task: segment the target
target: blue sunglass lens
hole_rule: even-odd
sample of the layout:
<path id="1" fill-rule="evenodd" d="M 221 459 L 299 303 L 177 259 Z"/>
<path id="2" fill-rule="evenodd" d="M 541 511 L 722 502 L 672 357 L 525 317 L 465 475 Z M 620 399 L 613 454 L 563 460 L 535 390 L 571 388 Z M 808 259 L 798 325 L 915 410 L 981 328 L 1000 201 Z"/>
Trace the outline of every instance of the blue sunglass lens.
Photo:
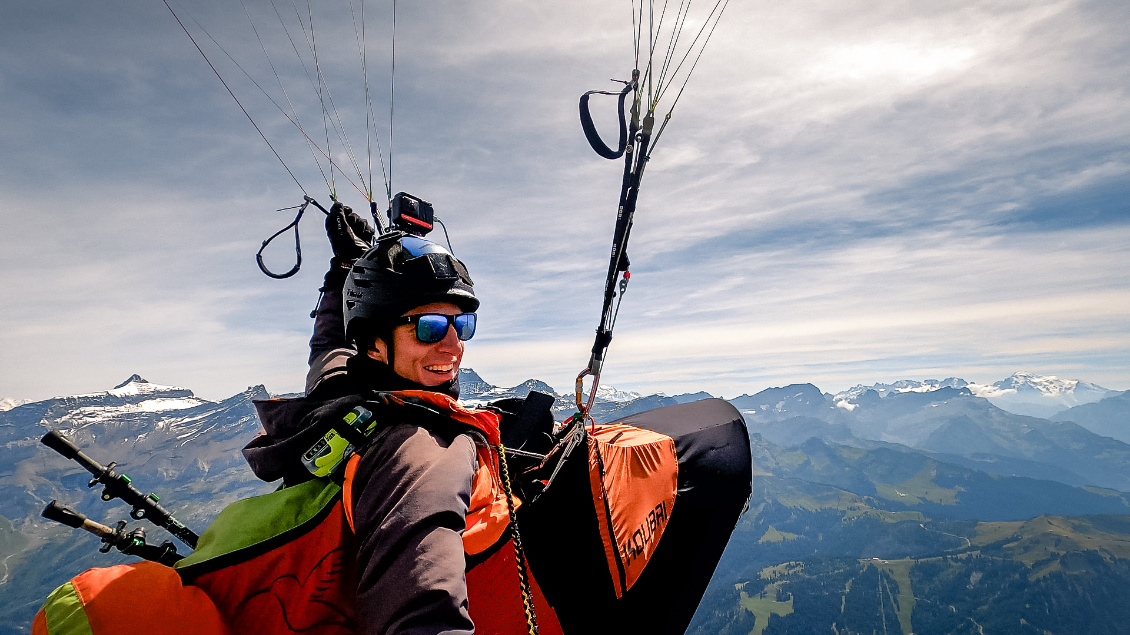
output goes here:
<path id="1" fill-rule="evenodd" d="M 463 314 L 455 316 L 454 323 L 458 338 L 464 341 L 471 339 L 475 333 L 477 320 L 475 314 Z"/>
<path id="2" fill-rule="evenodd" d="M 445 337 L 449 325 L 448 316 L 432 314 L 428 314 L 419 317 L 417 324 L 416 334 L 419 341 L 423 343 L 435 343 L 440 341 Z"/>
<path id="3" fill-rule="evenodd" d="M 454 324 L 458 339 L 465 341 L 470 339 L 474 334 L 476 326 L 476 316 L 472 314 L 464 314 L 453 316 L 438 314 L 426 314 L 417 317 L 416 336 L 419 341 L 426 344 L 436 343 L 444 339 L 450 325 Z"/>

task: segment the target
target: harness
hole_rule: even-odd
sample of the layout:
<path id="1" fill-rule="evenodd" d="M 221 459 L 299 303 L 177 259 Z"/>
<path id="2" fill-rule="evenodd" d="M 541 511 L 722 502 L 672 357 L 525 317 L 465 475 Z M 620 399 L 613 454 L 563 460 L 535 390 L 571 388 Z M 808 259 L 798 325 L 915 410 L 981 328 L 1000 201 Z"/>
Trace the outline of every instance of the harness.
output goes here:
<path id="1" fill-rule="evenodd" d="M 137 623 L 156 635 L 253 632 L 343 635 L 356 632 L 357 539 L 353 502 L 361 460 L 370 441 L 378 439 L 382 421 L 398 421 L 397 413 L 407 413 L 413 425 L 457 426 L 446 431 L 473 437 L 477 459 L 462 537 L 470 615 L 478 631 L 503 635 L 624 632 L 613 624 L 645 618 L 638 603 L 663 593 L 654 580 L 667 580 L 673 564 L 681 567 L 679 531 L 662 554 L 682 477 L 674 436 L 633 422 L 574 428 L 572 452 L 551 451 L 548 458 L 531 451 L 536 445 L 510 451 L 501 441 L 528 424 L 528 399 L 503 434 L 500 411 L 465 408 L 446 395 L 421 391 L 365 394 L 362 405 L 372 418 L 329 408 L 295 439 L 314 450 L 312 466 L 329 472 L 266 494 L 229 504 L 200 536 L 195 551 L 171 567 L 153 561 L 88 570 L 55 591 L 36 618 L 35 635 L 120 633 L 122 624 Z M 139 610 L 137 597 L 156 598 Z M 669 597 L 657 603 L 663 607 L 678 605 Z M 695 518 L 689 509 L 683 513 L 684 524 Z M 748 461 L 748 441 L 739 453 Z M 687 421 L 702 421 L 700 416 L 687 414 Z"/>
<path id="2" fill-rule="evenodd" d="M 481 632 L 538 634 L 537 612 L 543 616 L 542 633 L 562 632 L 542 592 L 529 573 L 513 514 L 520 504 L 510 491 L 505 453 L 501 445 L 497 412 L 465 408 L 446 395 L 423 390 L 372 394 L 373 400 L 332 421 L 303 458 L 309 470 L 318 477 L 267 495 L 239 501 L 225 508 L 203 535 L 198 549 L 175 567 L 182 577 L 214 599 L 225 621 L 234 631 L 277 632 L 263 626 L 264 614 L 277 622 L 281 631 L 325 628 L 327 633 L 353 632 L 356 580 L 351 553 L 357 539 L 353 505 L 357 471 L 368 444 L 380 437 L 383 409 L 393 407 L 420 414 L 422 420 L 441 416 L 475 439 L 478 466 L 472 478 L 472 493 L 462 538 L 469 566 L 467 578 L 472 618 Z M 515 589 L 502 583 L 516 572 L 522 601 L 520 613 L 511 610 Z M 375 416 L 364 405 L 378 412 Z"/>

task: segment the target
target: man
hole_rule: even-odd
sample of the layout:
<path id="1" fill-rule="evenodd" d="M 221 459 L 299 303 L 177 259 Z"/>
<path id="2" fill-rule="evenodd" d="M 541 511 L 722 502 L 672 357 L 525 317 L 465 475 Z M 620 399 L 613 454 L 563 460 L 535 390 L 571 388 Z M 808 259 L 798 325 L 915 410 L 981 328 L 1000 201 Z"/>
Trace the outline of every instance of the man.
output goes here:
<path id="1" fill-rule="evenodd" d="M 477 301 L 467 269 L 444 249 L 424 239 L 394 231 L 379 237 L 370 249 L 365 243 L 373 231 L 354 213 L 335 204 L 326 223 L 335 254 L 317 312 L 306 403 L 318 406 L 307 412 L 288 411 L 280 417 L 261 409 L 268 438 L 259 438 L 244 450 L 252 467 L 266 479 L 281 474 L 288 485 L 310 477 L 298 468 L 290 438 L 329 419 L 336 420 L 374 391 L 424 390 L 458 397 L 458 371 L 466 342 L 475 333 Z M 472 434 L 457 426 L 426 425 L 408 415 L 378 429 L 352 474 L 352 504 L 356 545 L 357 584 L 356 621 L 360 633 L 472 633 L 475 628 L 469 615 L 462 536 L 477 464 L 476 444 Z"/>
<path id="2" fill-rule="evenodd" d="M 226 506 L 202 534 L 194 552 L 170 567 L 150 562 L 88 570 L 54 592 L 36 618 L 35 634 L 116 633 L 139 624 L 154 634 L 219 635 L 241 633 L 468 635 L 474 632 L 506 635 L 579 633 L 684 632 L 750 493 L 751 466 L 748 437 L 739 412 L 719 399 L 644 412 L 609 426 L 574 426 L 554 467 L 527 483 L 545 495 L 529 502 L 522 520 L 534 572 L 526 569 L 516 530 L 508 534 L 516 505 L 505 470 L 500 414 L 486 410 L 468 410 L 455 402 L 464 344 L 474 335 L 478 302 L 465 266 L 436 244 L 398 231 L 383 234 L 369 249 L 361 220 L 335 205 L 327 222 L 336 255 L 317 313 L 307 396 L 255 402 L 264 429 L 243 451 L 256 476 L 285 486 Z M 641 531 L 644 526 L 658 547 L 649 555 L 642 544 L 629 563 L 614 546 Z M 539 411 L 527 398 L 507 431 L 527 430 Z M 506 443 L 516 448 L 532 437 L 524 432 Z M 552 609 L 533 574 L 541 571 Z M 572 439 L 585 443 L 570 455 Z M 137 604 L 143 595 L 160 601 Z M 350 457 L 343 439 L 357 450 Z"/>
<path id="3" fill-rule="evenodd" d="M 455 307 L 456 313 L 473 313 L 480 304 L 473 291 L 473 284 L 464 265 L 439 246 L 421 238 L 395 231 L 386 234 L 370 249 L 375 234 L 369 225 L 347 207 L 335 203 L 327 219 L 327 230 L 334 253 L 316 313 L 306 390 L 309 397 L 346 394 L 351 391 L 370 389 L 372 380 L 390 385 L 383 390 L 408 389 L 428 389 L 458 397 L 458 365 L 463 349 L 463 340 L 458 340 L 458 356 L 450 347 L 429 361 L 443 363 L 426 365 L 438 368 L 412 370 L 398 363 L 398 355 L 424 355 L 425 351 L 416 347 L 409 328 L 399 328 L 403 342 L 390 342 L 395 326 L 409 326 L 408 322 L 395 323 L 410 311 L 428 304 L 446 303 Z M 357 350 L 380 365 L 352 360 Z M 472 315 L 467 339 L 474 333 L 474 319 Z"/>
<path id="4" fill-rule="evenodd" d="M 264 431 L 244 448 L 244 456 L 259 479 L 285 485 L 273 493 L 230 504 L 202 536 L 198 550 L 176 566 L 186 583 L 205 590 L 232 632 L 415 634 L 527 633 L 525 601 L 536 602 L 544 635 L 561 631 L 536 582 L 523 592 L 509 533 L 511 510 L 497 449 L 501 443 L 499 414 L 458 405 L 458 368 L 466 342 L 474 335 L 478 303 L 467 268 L 444 249 L 419 237 L 392 229 L 367 245 L 371 230 L 347 209 L 335 204 L 326 223 L 336 253 L 316 313 L 307 396 L 255 402 Z M 357 449 L 350 457 L 343 440 Z"/>
<path id="5" fill-rule="evenodd" d="M 261 400 L 256 403 L 264 430 L 243 451 L 255 474 L 267 482 L 282 480 L 284 488 L 229 504 L 201 536 L 196 549 L 172 568 L 151 562 L 88 570 L 56 590 L 35 619 L 36 634 L 109 633 L 137 623 L 153 633 L 222 634 L 244 632 L 268 633 L 470 635 L 476 630 L 469 607 L 483 612 L 479 632 L 513 633 L 527 630 L 515 569 L 492 569 L 471 586 L 467 553 L 479 564 L 506 553 L 509 502 L 495 467 L 500 440 L 497 414 L 466 409 L 457 404 L 459 367 L 466 341 L 474 335 L 478 302 L 465 266 L 436 244 L 395 230 L 378 237 L 372 249 L 351 227 L 365 234 L 364 223 L 337 204 L 328 219 L 336 255 L 319 308 L 312 348 L 312 389 L 305 398 Z M 342 438 L 349 439 L 356 451 L 350 457 L 337 442 L 338 462 L 322 474 L 307 461 Z M 481 588 L 508 586 L 500 601 L 479 601 Z M 372 414 L 371 425 L 355 428 L 349 414 Z M 494 614 L 514 614 L 509 626 L 499 627 Z M 135 598 L 151 595 L 156 601 L 139 606 Z"/>

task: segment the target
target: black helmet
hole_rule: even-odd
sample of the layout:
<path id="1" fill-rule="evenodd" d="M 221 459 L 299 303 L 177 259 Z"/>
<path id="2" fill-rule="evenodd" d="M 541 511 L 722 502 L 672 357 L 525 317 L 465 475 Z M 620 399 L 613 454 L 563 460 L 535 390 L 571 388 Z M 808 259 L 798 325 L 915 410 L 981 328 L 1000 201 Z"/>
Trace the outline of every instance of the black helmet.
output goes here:
<path id="1" fill-rule="evenodd" d="M 391 231 L 379 237 L 375 245 L 355 262 L 344 286 L 344 317 L 347 340 L 358 343 L 360 351 L 369 344 L 368 338 L 383 335 L 391 327 L 392 321 L 415 307 L 436 302 L 450 302 L 466 312 L 474 312 L 480 304 L 473 291 L 473 283 L 465 266 L 442 247 L 425 239 L 398 231 Z"/>

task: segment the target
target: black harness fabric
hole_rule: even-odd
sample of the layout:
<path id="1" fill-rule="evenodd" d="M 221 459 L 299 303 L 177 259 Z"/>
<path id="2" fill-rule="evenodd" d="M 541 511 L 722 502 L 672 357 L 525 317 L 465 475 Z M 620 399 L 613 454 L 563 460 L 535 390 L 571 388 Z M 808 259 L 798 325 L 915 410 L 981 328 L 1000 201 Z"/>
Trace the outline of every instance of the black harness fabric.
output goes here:
<path id="1" fill-rule="evenodd" d="M 639 633 L 684 634 L 751 493 L 752 463 L 748 433 L 741 415 L 731 404 L 717 398 L 658 409 L 634 415 L 617 422 L 665 434 L 674 439 L 678 461 L 678 493 L 665 534 L 640 578 L 620 599 L 616 598 L 598 530 L 590 486 L 586 452 L 578 450 L 569 456 L 553 484 L 541 497 L 519 509 L 519 524 L 531 564 L 550 603 L 554 606 L 566 634 L 593 633 Z"/>

